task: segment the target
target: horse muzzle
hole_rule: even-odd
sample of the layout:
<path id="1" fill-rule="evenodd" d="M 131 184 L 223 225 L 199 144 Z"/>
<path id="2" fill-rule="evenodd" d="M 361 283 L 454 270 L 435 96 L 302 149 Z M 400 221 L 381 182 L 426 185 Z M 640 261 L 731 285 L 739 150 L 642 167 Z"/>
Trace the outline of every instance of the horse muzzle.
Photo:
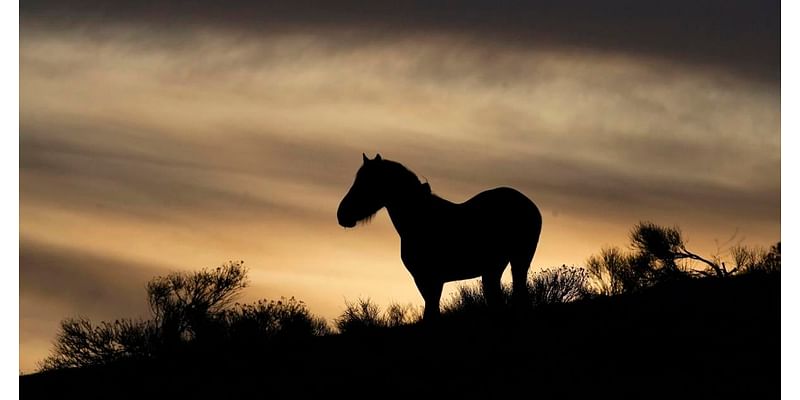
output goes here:
<path id="1" fill-rule="evenodd" d="M 337 217 L 339 225 L 346 228 L 352 228 L 356 226 L 356 220 L 347 218 L 343 216 L 341 212 L 337 212 Z"/>
<path id="2" fill-rule="evenodd" d="M 339 222 L 340 226 L 347 228 L 352 228 L 356 226 L 356 222 L 344 221 L 340 219 Z"/>

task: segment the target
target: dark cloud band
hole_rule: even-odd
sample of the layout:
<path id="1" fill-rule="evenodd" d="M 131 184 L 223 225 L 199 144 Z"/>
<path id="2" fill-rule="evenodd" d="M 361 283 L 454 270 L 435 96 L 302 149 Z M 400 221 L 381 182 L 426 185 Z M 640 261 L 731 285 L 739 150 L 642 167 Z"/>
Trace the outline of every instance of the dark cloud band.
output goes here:
<path id="1" fill-rule="evenodd" d="M 375 40 L 385 35 L 418 35 L 420 40 L 434 32 L 464 35 L 474 39 L 491 41 L 504 46 L 548 47 L 617 51 L 671 59 L 682 62 L 709 65 L 756 79 L 775 82 L 780 80 L 780 4 L 776 1 L 741 0 L 736 1 L 720 0 L 653 2 L 622 0 L 598 1 L 587 0 L 516 2 L 464 1 L 455 2 L 443 1 L 341 1 L 333 2 L 299 1 L 283 2 L 250 0 L 233 2 L 209 1 L 146 2 L 126 0 L 112 2 L 96 0 L 61 1 L 39 0 L 20 3 L 23 24 L 56 27 L 124 24 L 143 25 L 164 31 L 188 28 L 215 28 L 260 34 L 289 29 L 313 33 L 332 29 L 349 31 L 370 30 L 369 35 L 354 35 L 353 41 Z"/>

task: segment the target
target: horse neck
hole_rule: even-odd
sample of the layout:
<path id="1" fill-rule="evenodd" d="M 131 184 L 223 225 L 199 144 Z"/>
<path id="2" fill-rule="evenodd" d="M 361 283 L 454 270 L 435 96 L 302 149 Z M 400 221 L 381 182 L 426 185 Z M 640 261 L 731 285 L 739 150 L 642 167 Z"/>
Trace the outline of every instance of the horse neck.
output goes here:
<path id="1" fill-rule="evenodd" d="M 387 203 L 386 207 L 391 220 L 396 230 L 401 237 L 412 235 L 420 229 L 424 229 L 425 222 L 428 218 L 428 206 L 430 194 L 416 194 L 410 195 L 398 196 Z"/>

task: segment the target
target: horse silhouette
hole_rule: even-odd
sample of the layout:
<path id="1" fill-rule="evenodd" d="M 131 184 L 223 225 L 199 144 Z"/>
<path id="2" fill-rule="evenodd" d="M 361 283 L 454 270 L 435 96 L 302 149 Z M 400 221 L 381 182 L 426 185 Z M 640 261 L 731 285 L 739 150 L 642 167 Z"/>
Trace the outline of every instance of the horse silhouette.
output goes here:
<path id="1" fill-rule="evenodd" d="M 381 158 L 379 153 L 372 161 L 363 153 L 363 164 L 358 171 L 353 185 L 340 203 L 337 214 L 339 224 L 349 229 L 359 222 L 371 219 L 381 208 L 386 207 L 392 222 L 401 239 L 401 259 L 413 278 L 425 302 L 423 318 L 427 320 L 438 317 L 441 293 L 445 282 L 481 277 L 486 301 L 490 307 L 495 307 L 502 302 L 501 275 L 510 261 L 513 281 L 513 303 L 520 306 L 527 303 L 527 274 L 539 240 L 542 224 L 541 214 L 537 206 L 527 197 L 515 189 L 500 187 L 482 192 L 463 203 L 453 203 L 432 193 L 428 183 L 422 183 L 415 174 L 399 163 Z"/>

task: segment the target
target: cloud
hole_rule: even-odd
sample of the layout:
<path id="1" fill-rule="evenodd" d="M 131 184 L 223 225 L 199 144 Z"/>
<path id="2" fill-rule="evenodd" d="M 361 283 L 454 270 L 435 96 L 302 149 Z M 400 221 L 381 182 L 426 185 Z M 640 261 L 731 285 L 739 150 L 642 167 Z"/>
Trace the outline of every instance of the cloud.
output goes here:
<path id="1" fill-rule="evenodd" d="M 55 198 L 59 207 L 91 212 L 126 214 L 138 218 L 166 220 L 188 214 L 198 213 L 228 217 L 247 215 L 281 215 L 297 219 L 319 218 L 318 211 L 276 193 L 284 187 L 286 181 L 297 177 L 283 175 L 274 168 L 282 165 L 248 165 L 221 163 L 213 158 L 215 150 L 193 145 L 188 139 L 170 139 L 153 132 L 146 144 L 152 151 L 130 151 L 129 140 L 142 140 L 111 131 L 107 125 L 84 123 L 73 125 L 63 123 L 42 127 L 28 126 L 23 130 L 20 148 L 22 181 L 20 186 L 22 202 L 39 202 Z M 292 146 L 277 139 L 271 142 L 262 139 L 256 148 L 276 149 L 283 145 L 284 152 Z M 248 155 L 229 146 L 227 152 L 243 157 Z M 313 177 L 306 176 L 307 183 L 313 184 Z M 208 155 L 210 162 L 203 161 Z"/>
<path id="2" fill-rule="evenodd" d="M 67 248 L 49 245 L 44 243 L 21 238 L 20 243 L 20 290 L 23 310 L 32 299 L 48 302 L 58 303 L 61 310 L 68 310 L 70 315 L 85 315 L 101 318 L 115 318 L 122 315 L 133 317 L 147 315 L 145 283 L 155 275 L 165 271 L 164 266 L 146 266 Z"/>
<path id="3" fill-rule="evenodd" d="M 559 208 L 586 215 L 598 199 L 650 209 L 721 203 L 712 193 L 725 193 L 719 212 L 755 218 L 774 215 L 779 191 L 779 99 L 777 87 L 671 63 L 593 53 L 517 50 L 441 37 L 418 43 L 401 38 L 396 41 L 335 46 L 331 38 L 283 33 L 256 41 L 229 36 L 188 35 L 184 47 L 141 46 L 118 35 L 99 41 L 77 33 L 59 36 L 34 36 L 22 41 L 21 120 L 21 172 L 33 178 L 22 181 L 23 201 L 48 201 L 48 187 L 58 188 L 60 206 L 116 207 L 115 211 L 162 219 L 178 213 L 233 215 L 290 216 L 307 220 L 322 219 L 350 183 L 361 152 L 381 152 L 414 168 L 464 188 L 460 193 L 503 182 L 523 186 Z M 91 64 L 78 55 L 95 53 Z M 315 188 L 298 196 L 298 187 Z"/>
<path id="4" fill-rule="evenodd" d="M 52 28 L 124 26 L 142 26 L 158 31 L 164 42 L 164 33 L 186 30 L 213 29 L 267 37 L 273 33 L 286 31 L 339 33 L 339 42 L 374 42 L 405 35 L 421 42 L 437 35 L 461 36 L 474 41 L 491 42 L 500 47 L 527 47 L 572 49 L 577 52 L 592 49 L 666 59 L 723 69 L 756 79 L 779 82 L 780 4 L 776 1 L 739 0 L 735 1 L 712 0 L 696 1 L 683 0 L 659 3 L 618 0 L 599 2 L 584 0 L 549 2 L 515 2 L 463 1 L 456 4 L 429 2 L 350 1 L 329 3 L 309 1 L 242 1 L 221 3 L 216 1 L 152 3 L 128 0 L 111 2 L 86 0 L 68 2 L 42 0 L 25 2 L 19 6 L 23 25 Z"/>

